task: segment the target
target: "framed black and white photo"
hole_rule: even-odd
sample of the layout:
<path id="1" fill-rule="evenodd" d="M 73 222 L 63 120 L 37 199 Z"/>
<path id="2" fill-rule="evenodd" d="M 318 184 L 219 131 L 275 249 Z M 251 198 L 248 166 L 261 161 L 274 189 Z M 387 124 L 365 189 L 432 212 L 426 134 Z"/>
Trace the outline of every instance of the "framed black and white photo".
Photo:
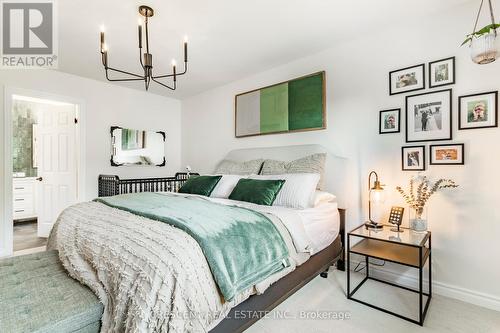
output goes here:
<path id="1" fill-rule="evenodd" d="M 498 91 L 488 92 L 463 96 L 459 97 L 459 130 L 498 127 Z"/>
<path id="2" fill-rule="evenodd" d="M 425 146 L 410 146 L 406 147 L 402 147 L 402 171 L 424 171 L 426 167 L 425 158 Z"/>
<path id="3" fill-rule="evenodd" d="M 448 140 L 452 140 L 452 89 L 438 91 L 406 96 L 406 142 L 414 142 L 431 141 Z"/>
<path id="4" fill-rule="evenodd" d="M 392 95 L 409 92 L 420 90 L 425 88 L 425 64 L 421 64 L 414 66 L 405 68 L 392 71 L 389 74 L 389 91 L 390 95 Z"/>
<path id="5" fill-rule="evenodd" d="M 380 111 L 379 122 L 379 134 L 398 133 L 400 132 L 400 109 L 391 109 L 385 110 Z"/>
<path id="6" fill-rule="evenodd" d="M 431 88 L 443 86 L 453 84 L 455 83 L 455 57 L 448 58 L 435 61 L 429 63 L 429 87 Z"/>
<path id="7" fill-rule="evenodd" d="M 430 165 L 464 165 L 464 144 L 459 144 L 448 144 L 434 145 L 430 145 Z"/>

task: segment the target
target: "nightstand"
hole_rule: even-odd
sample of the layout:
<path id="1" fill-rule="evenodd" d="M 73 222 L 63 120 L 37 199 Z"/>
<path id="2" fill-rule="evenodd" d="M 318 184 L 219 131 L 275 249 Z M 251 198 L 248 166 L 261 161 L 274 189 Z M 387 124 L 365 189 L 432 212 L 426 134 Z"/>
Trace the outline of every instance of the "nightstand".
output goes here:
<path id="1" fill-rule="evenodd" d="M 382 229 L 375 230 L 366 228 L 365 225 L 361 225 L 347 234 L 347 298 L 416 324 L 423 325 L 432 294 L 431 259 L 431 232 L 419 233 L 413 231 L 407 228 L 401 228 L 402 232 L 396 232 L 389 230 L 394 226 L 384 225 Z M 354 298 L 355 294 L 363 285 L 368 279 L 410 291 L 419 294 L 419 313 L 417 319 L 410 318 L 358 299 Z M 418 270 L 418 290 L 379 279 L 370 275 L 369 258 L 374 258 L 414 268 Z M 350 282 L 351 278 L 350 265 L 350 254 L 357 254 L 365 257 L 366 271 L 366 275 L 362 281 L 351 291 Z M 423 291 L 423 274 L 425 263 L 428 263 L 428 293 Z M 351 247 L 351 242 L 355 240 L 359 241 Z M 424 296 L 428 299 L 424 302 Z"/>

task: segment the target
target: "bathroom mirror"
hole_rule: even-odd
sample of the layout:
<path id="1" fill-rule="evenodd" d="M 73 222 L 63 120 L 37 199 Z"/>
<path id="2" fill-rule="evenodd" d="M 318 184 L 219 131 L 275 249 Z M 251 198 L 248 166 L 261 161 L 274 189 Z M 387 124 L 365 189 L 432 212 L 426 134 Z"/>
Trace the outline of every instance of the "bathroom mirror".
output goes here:
<path id="1" fill-rule="evenodd" d="M 166 137 L 165 132 L 146 131 L 112 126 L 110 131 L 111 133 L 111 150 L 112 148 L 111 163 L 112 166 L 165 166 L 166 162 L 165 155 L 165 141 Z"/>

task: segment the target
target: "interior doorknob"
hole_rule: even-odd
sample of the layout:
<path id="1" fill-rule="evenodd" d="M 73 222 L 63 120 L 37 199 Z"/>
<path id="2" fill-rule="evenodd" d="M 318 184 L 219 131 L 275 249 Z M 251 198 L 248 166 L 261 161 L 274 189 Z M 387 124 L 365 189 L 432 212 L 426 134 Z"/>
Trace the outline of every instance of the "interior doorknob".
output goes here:
<path id="1" fill-rule="evenodd" d="M 39 177 L 35 179 L 38 181 L 42 181 L 43 179 L 43 177 Z"/>

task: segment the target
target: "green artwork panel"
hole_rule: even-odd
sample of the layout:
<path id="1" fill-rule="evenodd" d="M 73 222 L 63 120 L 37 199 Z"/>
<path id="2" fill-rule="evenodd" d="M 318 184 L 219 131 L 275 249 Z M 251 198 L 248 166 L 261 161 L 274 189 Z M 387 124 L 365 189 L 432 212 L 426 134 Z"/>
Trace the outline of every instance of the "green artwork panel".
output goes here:
<path id="1" fill-rule="evenodd" d="M 285 83 L 262 89 L 260 92 L 260 133 L 280 132 L 288 130 L 289 123 L 288 110 L 288 83 Z"/>
<path id="2" fill-rule="evenodd" d="M 323 121 L 323 77 L 322 73 L 317 75 L 311 76 L 295 80 L 289 82 L 288 92 L 289 96 L 288 105 L 289 109 L 288 114 L 288 124 L 289 130 L 298 130 L 324 127 Z"/>

